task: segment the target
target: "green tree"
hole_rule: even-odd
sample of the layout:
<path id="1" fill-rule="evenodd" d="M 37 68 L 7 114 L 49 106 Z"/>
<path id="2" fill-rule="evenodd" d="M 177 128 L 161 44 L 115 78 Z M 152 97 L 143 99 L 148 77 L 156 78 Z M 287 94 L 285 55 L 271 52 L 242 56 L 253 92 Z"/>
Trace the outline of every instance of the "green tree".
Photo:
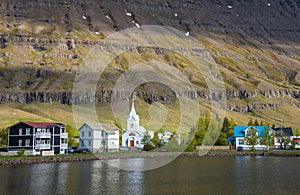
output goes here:
<path id="1" fill-rule="evenodd" d="M 223 122 L 223 126 L 222 127 L 221 132 L 226 134 L 226 136 L 228 136 L 230 131 L 230 122 L 227 117 L 225 117 Z"/>
<path id="2" fill-rule="evenodd" d="M 121 124 L 116 120 L 114 120 L 114 125 L 120 129 L 119 134 L 119 146 L 123 145 L 122 144 L 122 140 L 123 130 Z"/>
<path id="3" fill-rule="evenodd" d="M 254 126 L 259 126 L 259 123 L 257 119 L 255 119 Z"/>
<path id="4" fill-rule="evenodd" d="M 264 123 L 261 119 L 260 124 L 260 126 L 264 126 Z"/>
<path id="5" fill-rule="evenodd" d="M 248 126 L 254 126 L 253 120 L 251 118 L 249 122 L 248 121 Z"/>
<path id="6" fill-rule="evenodd" d="M 151 141 L 151 137 L 147 132 L 141 140 L 141 144 L 145 145 L 148 144 L 153 143 Z"/>
<path id="7" fill-rule="evenodd" d="M 7 146 L 8 142 L 8 129 L 6 128 L 4 129 L 0 129 L 0 146 Z"/>
<path id="8" fill-rule="evenodd" d="M 154 135 L 153 139 L 152 137 L 152 142 L 154 145 L 155 146 L 159 147 L 159 142 L 160 140 L 159 139 L 158 132 L 155 132 Z"/>
<path id="9" fill-rule="evenodd" d="M 76 137 L 77 139 L 79 135 L 78 129 L 77 131 L 75 128 L 68 124 L 66 127 L 66 131 L 68 132 L 68 145 L 71 146 L 77 146 L 80 144 L 76 141 Z"/>
<path id="10" fill-rule="evenodd" d="M 290 136 L 282 131 L 281 129 L 279 132 L 278 130 L 275 134 L 276 139 L 277 137 L 277 143 L 281 144 L 280 145 L 280 148 L 283 149 L 285 149 L 288 144 L 289 144 L 291 140 L 290 141 Z"/>
<path id="11" fill-rule="evenodd" d="M 265 145 L 267 146 L 267 150 L 269 150 L 269 147 L 274 145 L 274 133 L 269 129 L 271 128 L 267 127 L 266 128 L 263 132 L 260 138 L 260 143 L 261 145 Z"/>
<path id="12" fill-rule="evenodd" d="M 214 145 L 219 146 L 227 146 L 228 144 L 228 142 L 226 134 L 224 132 L 220 132 L 220 134 L 217 140 Z"/>
<path id="13" fill-rule="evenodd" d="M 151 137 L 148 132 L 147 132 L 141 140 L 141 144 L 142 144 L 144 145 L 143 150 L 146 151 L 153 150 L 155 148 L 151 140 Z"/>
<path id="14" fill-rule="evenodd" d="M 257 130 L 251 126 L 251 128 L 250 126 L 247 132 L 246 131 L 245 137 L 244 139 L 246 144 L 251 146 L 251 151 L 255 151 L 255 150 L 254 146 L 258 143 L 258 139 Z"/>
<path id="15" fill-rule="evenodd" d="M 235 122 L 233 118 L 231 118 L 229 125 L 229 135 L 226 136 L 233 136 L 234 134 L 234 126 L 236 126 Z"/>
<path id="16" fill-rule="evenodd" d="M 291 142 L 291 148 L 290 149 L 294 150 L 296 145 L 296 141 L 293 139 Z"/>

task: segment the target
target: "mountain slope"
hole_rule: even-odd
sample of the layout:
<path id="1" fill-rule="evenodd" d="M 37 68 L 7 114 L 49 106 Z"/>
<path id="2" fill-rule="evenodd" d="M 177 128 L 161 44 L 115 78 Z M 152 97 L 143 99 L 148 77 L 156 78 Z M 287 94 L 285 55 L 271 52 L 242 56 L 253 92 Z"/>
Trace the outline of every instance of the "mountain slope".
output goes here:
<path id="1" fill-rule="evenodd" d="M 105 0 L 94 1 L 90 0 L 83 1 L 63 0 L 56 1 L 40 0 L 19 1 L 1 0 L 0 5 L 0 40 L 0 102 L 4 104 L 8 102 L 30 103 L 35 102 L 59 102 L 63 104 L 72 104 L 71 95 L 76 70 L 81 66 L 86 54 L 108 36 L 130 27 L 145 25 L 161 25 L 173 27 L 196 38 L 210 52 L 221 71 L 227 91 L 229 116 L 235 117 L 237 112 L 248 114 L 247 118 L 256 117 L 261 118 L 268 112 L 269 121 L 273 122 L 288 112 L 287 107 L 292 107 L 295 113 L 299 113 L 300 57 L 299 37 L 300 33 L 300 1 L 296 0 L 259 1 L 255 0 L 224 1 L 220 0 L 183 0 L 167 1 L 153 0 L 149 1 L 141 0 L 124 1 L 120 0 L 113 1 Z M 107 68 L 98 87 L 97 98 L 99 102 L 110 102 L 109 94 L 119 76 L 135 64 L 155 59 L 170 65 L 181 71 L 197 87 L 199 99 L 210 99 L 206 92 L 207 87 L 202 75 L 198 73 L 190 62 L 182 56 L 171 52 L 166 52 L 159 48 L 148 48 L 125 53 L 114 60 Z M 148 83 L 137 88 L 139 98 L 149 103 L 159 101 L 165 104 L 171 104 L 175 102 L 175 97 L 168 88 L 159 89 L 162 85 L 155 83 Z M 285 111 L 280 114 L 274 112 L 279 109 Z M 292 120 L 290 124 L 297 126 Z"/>

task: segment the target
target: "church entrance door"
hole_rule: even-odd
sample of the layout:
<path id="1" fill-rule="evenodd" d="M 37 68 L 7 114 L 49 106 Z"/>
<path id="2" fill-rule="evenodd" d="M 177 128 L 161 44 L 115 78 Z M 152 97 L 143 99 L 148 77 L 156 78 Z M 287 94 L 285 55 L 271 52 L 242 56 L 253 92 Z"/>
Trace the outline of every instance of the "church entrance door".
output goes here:
<path id="1" fill-rule="evenodd" d="M 133 147 L 134 145 L 134 141 L 132 141 L 134 140 L 130 141 L 130 147 Z"/>

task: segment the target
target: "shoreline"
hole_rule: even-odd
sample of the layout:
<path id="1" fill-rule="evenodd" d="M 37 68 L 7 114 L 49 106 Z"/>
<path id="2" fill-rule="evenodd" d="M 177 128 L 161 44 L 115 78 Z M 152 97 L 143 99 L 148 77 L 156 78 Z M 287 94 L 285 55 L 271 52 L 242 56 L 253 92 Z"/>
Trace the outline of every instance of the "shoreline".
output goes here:
<path id="1" fill-rule="evenodd" d="M 272 151 L 264 152 L 247 152 L 225 151 L 209 151 L 204 155 L 199 155 L 199 152 L 186 152 L 182 153 L 178 152 L 151 152 L 131 153 L 133 154 L 127 153 L 123 154 L 121 153 L 115 154 L 111 153 L 103 155 L 104 154 L 94 155 L 85 155 L 75 156 L 69 155 L 71 156 L 65 155 L 60 156 L 38 157 L 9 157 L 5 158 L 5 157 L 0 158 L 0 166 L 11 165 L 33 164 L 40 163 L 48 163 L 71 162 L 87 161 L 96 160 L 105 160 L 120 159 L 143 158 L 166 157 L 204 157 L 233 156 L 253 156 L 288 157 L 300 157 L 300 152 L 276 152 Z"/>

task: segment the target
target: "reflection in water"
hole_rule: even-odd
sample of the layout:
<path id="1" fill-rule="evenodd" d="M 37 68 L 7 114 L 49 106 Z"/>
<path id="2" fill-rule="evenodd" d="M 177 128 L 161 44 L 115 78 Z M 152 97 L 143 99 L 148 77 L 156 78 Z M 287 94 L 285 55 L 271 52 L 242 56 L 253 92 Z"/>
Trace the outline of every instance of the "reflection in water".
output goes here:
<path id="1" fill-rule="evenodd" d="M 176 159 L 176 157 L 154 157 L 152 158 L 143 158 L 123 159 L 118 159 L 103 161 L 105 162 L 109 165 L 116 168 L 124 170 L 133 171 L 145 171 L 159 168 L 168 164 Z"/>
<path id="2" fill-rule="evenodd" d="M 91 161 L 68 163 L 51 163 L 26 165 L 6 166 L 0 167 L 1 179 L 0 194 L 109 194 L 197 194 L 201 193 L 222 194 L 242 194 L 247 193 L 254 194 L 258 193 L 271 194 L 284 194 L 291 193 L 298 194 L 300 190 L 297 184 L 300 179 L 300 167 L 299 158 L 269 157 L 182 157 L 163 167 L 153 170 L 140 172 L 138 171 L 126 171 L 112 167 L 101 161 Z M 148 159 L 132 159 L 131 161 L 125 160 L 114 160 L 113 163 L 126 164 L 130 162 L 134 165 L 140 166 L 147 163 Z"/>

